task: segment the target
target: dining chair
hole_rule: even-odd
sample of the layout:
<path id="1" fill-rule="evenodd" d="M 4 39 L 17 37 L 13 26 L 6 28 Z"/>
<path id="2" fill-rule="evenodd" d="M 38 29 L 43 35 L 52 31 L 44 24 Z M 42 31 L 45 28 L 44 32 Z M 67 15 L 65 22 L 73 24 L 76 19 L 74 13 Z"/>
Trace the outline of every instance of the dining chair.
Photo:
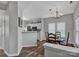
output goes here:
<path id="1" fill-rule="evenodd" d="M 68 32 L 66 43 L 66 47 L 68 44 L 69 38 L 69 34 L 71 33 Z"/>
<path id="2" fill-rule="evenodd" d="M 48 42 L 48 32 L 45 32 L 46 42 Z"/>
<path id="3" fill-rule="evenodd" d="M 48 33 L 48 42 L 51 43 L 56 43 L 54 44 L 59 43 L 56 39 L 56 34 L 50 33 Z"/>
<path id="4" fill-rule="evenodd" d="M 60 44 L 61 40 L 58 40 L 59 37 L 58 38 L 56 34 L 57 34 L 59 33 L 52 34 L 54 33 L 51 33 L 45 32 L 46 40 L 46 42 L 53 43 L 57 44 L 56 43 Z M 61 35 L 57 35 L 59 36 Z"/>
<path id="5" fill-rule="evenodd" d="M 56 39 L 60 39 L 61 37 L 61 32 L 58 31 L 54 34 L 56 34 Z"/>

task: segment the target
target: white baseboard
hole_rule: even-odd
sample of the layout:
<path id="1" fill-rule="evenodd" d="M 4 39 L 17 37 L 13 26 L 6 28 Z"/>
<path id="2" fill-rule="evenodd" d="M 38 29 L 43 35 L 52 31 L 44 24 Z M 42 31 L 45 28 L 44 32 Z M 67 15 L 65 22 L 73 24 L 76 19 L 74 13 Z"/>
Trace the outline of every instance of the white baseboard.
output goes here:
<path id="1" fill-rule="evenodd" d="M 22 46 L 18 51 L 18 55 L 19 55 L 22 49 Z"/>
<path id="2" fill-rule="evenodd" d="M 33 44 L 35 45 L 24 45 L 21 47 L 30 47 L 37 46 L 37 44 Z"/>
<path id="3" fill-rule="evenodd" d="M 5 54 L 8 54 L 6 55 L 10 57 L 14 56 L 18 56 L 20 54 L 22 47 L 18 50 L 18 53 L 9 54 L 11 53 L 9 53 L 4 49 Z"/>
<path id="4" fill-rule="evenodd" d="M 41 39 L 38 41 L 42 41 L 47 39 Z"/>
<path id="5" fill-rule="evenodd" d="M 0 49 L 3 49 L 3 47 L 0 47 Z"/>
<path id="6" fill-rule="evenodd" d="M 7 54 L 8 57 L 17 56 L 18 56 L 18 53 L 9 54 L 6 50 L 4 50 L 5 54 Z"/>

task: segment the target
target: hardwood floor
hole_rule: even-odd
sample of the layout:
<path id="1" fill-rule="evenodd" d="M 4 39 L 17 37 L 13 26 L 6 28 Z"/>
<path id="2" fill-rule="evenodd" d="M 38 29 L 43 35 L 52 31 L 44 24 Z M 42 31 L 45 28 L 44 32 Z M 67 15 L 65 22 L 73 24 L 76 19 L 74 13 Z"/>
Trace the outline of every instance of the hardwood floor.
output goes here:
<path id="1" fill-rule="evenodd" d="M 35 47 L 23 47 L 19 55 L 17 56 L 14 57 L 43 57 L 44 55 L 44 50 L 42 45 L 46 42 L 44 41 L 40 42 L 39 40 L 37 43 L 37 46 Z M 8 57 L 3 50 L 4 49 L 0 49 L 0 57 Z"/>
<path id="2" fill-rule="evenodd" d="M 47 41 L 43 41 L 41 42 L 36 43 L 39 45 L 36 47 L 24 47 L 21 51 L 19 55 L 19 56 L 16 57 L 43 57 L 44 55 L 44 50 L 42 45 Z"/>
<path id="3" fill-rule="evenodd" d="M 6 57 L 8 56 L 4 53 L 3 49 L 0 49 L 0 57 Z"/>

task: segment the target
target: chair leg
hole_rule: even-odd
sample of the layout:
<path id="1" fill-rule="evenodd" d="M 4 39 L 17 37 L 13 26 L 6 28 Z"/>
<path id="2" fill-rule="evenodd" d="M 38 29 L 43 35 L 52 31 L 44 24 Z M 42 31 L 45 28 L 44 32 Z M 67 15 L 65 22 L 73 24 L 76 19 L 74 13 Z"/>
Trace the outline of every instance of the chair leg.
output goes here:
<path id="1" fill-rule="evenodd" d="M 60 42 L 59 43 L 60 45 Z"/>

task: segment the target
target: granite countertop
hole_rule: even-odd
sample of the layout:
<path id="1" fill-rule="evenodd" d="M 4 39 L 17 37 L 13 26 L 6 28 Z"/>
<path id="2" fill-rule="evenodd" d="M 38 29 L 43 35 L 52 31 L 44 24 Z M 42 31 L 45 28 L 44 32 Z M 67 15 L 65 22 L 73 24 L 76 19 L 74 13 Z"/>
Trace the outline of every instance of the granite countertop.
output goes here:
<path id="1" fill-rule="evenodd" d="M 56 44 L 46 43 L 42 46 L 46 47 L 55 48 L 67 51 L 75 53 L 78 53 L 79 55 L 79 48 L 73 47 L 64 46 Z"/>

